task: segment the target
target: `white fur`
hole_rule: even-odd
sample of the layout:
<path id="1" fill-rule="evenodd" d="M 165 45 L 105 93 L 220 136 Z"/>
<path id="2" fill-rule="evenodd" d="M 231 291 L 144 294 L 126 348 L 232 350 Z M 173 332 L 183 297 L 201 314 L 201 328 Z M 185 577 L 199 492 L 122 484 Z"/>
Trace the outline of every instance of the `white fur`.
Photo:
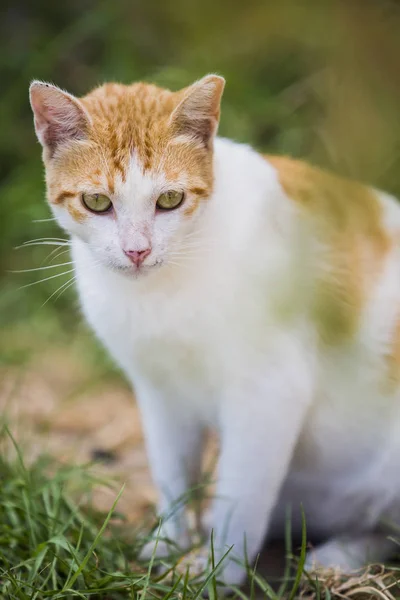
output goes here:
<path id="1" fill-rule="evenodd" d="M 366 556 L 365 532 L 373 532 L 382 516 L 398 520 L 400 504 L 400 396 L 384 392 L 382 357 L 387 348 L 400 301 L 400 261 L 398 248 L 389 257 L 378 286 L 371 294 L 357 338 L 338 348 L 316 353 L 316 333 L 303 308 L 310 293 L 307 233 L 300 228 L 295 205 L 285 196 L 273 167 L 248 147 L 223 140 L 215 140 L 215 191 L 196 220 L 181 219 L 178 211 L 154 216 L 154 197 L 169 185 L 160 174 L 144 175 L 137 160 L 133 159 L 130 175 L 117 192 L 126 204 L 114 223 L 93 215 L 90 235 L 86 224 L 73 226 L 73 253 L 81 302 L 87 320 L 134 385 L 142 415 L 152 473 L 160 494 L 161 514 L 198 479 L 204 427 L 216 427 L 221 443 L 216 494 L 210 517 L 219 553 L 233 543 L 233 553 L 243 559 L 245 536 L 249 560 L 254 558 L 266 533 L 282 534 L 287 504 L 292 504 L 294 529 L 300 530 L 300 503 L 304 504 L 309 531 L 334 538 L 348 534 L 361 562 Z M 159 268 L 149 266 L 147 274 L 137 277 L 123 255 L 121 245 L 139 245 L 140 235 L 152 236 L 154 253 L 145 262 L 165 263 Z M 185 546 L 189 539 L 183 512 L 179 510 L 165 526 L 163 533 Z M 350 564 L 335 538 L 320 551 L 320 562 Z M 245 572 L 233 561 L 227 563 L 223 576 L 230 585 L 241 581 Z M 381 195 L 384 208 L 400 224 L 400 209 L 389 197 Z M 379 548 L 388 548 L 378 533 Z"/>

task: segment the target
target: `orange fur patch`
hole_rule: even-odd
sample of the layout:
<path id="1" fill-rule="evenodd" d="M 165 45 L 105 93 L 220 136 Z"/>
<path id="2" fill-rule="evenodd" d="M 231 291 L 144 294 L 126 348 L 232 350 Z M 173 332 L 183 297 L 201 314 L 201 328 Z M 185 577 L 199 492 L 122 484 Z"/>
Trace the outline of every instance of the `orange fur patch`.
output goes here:
<path id="1" fill-rule="evenodd" d="M 63 191 L 61 192 L 51 201 L 55 204 L 59 204 L 63 203 L 66 199 L 76 196 L 76 194 L 72 192 L 67 191 Z"/>
<path id="2" fill-rule="evenodd" d="M 195 195 L 199 196 L 203 196 L 207 195 L 208 191 L 209 190 L 205 188 L 196 187 L 189 189 L 189 192 Z"/>
<path id="3" fill-rule="evenodd" d="M 388 385 L 384 386 L 390 391 L 394 392 L 398 387 L 400 383 L 400 315 L 399 315 L 396 322 L 393 334 L 392 342 L 388 352 L 385 356 L 385 359 L 387 367 L 387 381 Z"/>
<path id="4" fill-rule="evenodd" d="M 184 216 L 189 217 L 194 214 L 197 209 L 202 201 L 206 199 L 209 192 L 209 190 L 205 188 L 197 187 L 193 187 L 189 191 L 194 197 L 189 205 L 185 208 L 183 212 Z"/>
<path id="5" fill-rule="evenodd" d="M 346 180 L 303 162 L 284 157 L 273 157 L 267 156 L 267 160 L 277 169 L 280 182 L 287 196 L 295 201 L 311 224 L 319 242 L 326 250 L 324 254 L 325 265 L 321 266 L 316 276 L 313 307 L 313 317 L 317 323 L 321 338 L 328 343 L 335 343 L 350 337 L 357 329 L 369 290 L 375 283 L 391 244 L 382 222 L 382 208 L 373 190 L 356 182 Z"/>
<path id="6" fill-rule="evenodd" d="M 83 207 L 80 211 L 77 207 L 73 202 L 68 202 L 67 206 L 67 210 L 68 210 L 70 214 L 76 221 L 81 223 L 85 221 L 87 214 Z"/>

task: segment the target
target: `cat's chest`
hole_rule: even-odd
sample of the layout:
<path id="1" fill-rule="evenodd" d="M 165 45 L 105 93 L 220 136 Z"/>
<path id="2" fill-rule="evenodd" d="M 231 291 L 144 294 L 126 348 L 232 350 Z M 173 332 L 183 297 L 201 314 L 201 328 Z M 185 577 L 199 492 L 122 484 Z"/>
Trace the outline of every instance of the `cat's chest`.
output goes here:
<path id="1" fill-rule="evenodd" d="M 225 332 L 225 325 L 217 319 L 214 311 L 206 306 L 193 296 L 182 293 L 176 293 L 170 296 L 150 297 L 127 309 L 128 319 L 130 326 L 130 338 L 128 352 L 132 357 L 136 369 L 143 375 L 164 383 L 179 371 L 181 377 L 196 381 L 203 379 L 213 366 L 210 357 L 212 346 L 213 362 L 217 362 L 220 351 L 218 340 L 223 339 Z"/>
<path id="2" fill-rule="evenodd" d="M 226 354 L 226 344 L 234 328 L 234 310 L 211 283 L 204 283 L 197 288 L 171 289 L 167 292 L 140 292 L 129 286 L 103 285 L 93 292 L 99 282 L 78 279 L 79 292 L 86 318 L 119 364 L 132 379 L 143 378 L 164 389 L 169 386 L 205 385 L 207 381 L 216 381 L 220 376 Z M 92 302 L 95 294 L 97 302 Z"/>

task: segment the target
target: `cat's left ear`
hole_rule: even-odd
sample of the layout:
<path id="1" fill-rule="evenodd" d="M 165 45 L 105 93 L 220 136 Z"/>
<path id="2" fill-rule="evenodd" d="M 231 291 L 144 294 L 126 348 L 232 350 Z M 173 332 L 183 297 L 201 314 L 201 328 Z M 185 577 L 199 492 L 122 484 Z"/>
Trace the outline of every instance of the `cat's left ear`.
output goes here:
<path id="1" fill-rule="evenodd" d="M 184 97 L 174 110 L 171 116 L 171 124 L 173 125 L 176 135 L 187 135 L 201 142 L 208 148 L 217 130 L 220 114 L 220 104 L 225 82 L 224 78 L 216 75 L 208 75 L 193 84 L 184 91 Z"/>
<path id="2" fill-rule="evenodd" d="M 38 81 L 33 81 L 30 87 L 30 101 L 34 116 L 35 129 L 38 139 L 44 148 L 49 152 L 49 156 L 52 156 L 59 145 L 72 140 L 80 139 L 84 139 L 89 125 L 89 118 L 84 108 L 78 99 L 66 92 L 51 84 L 45 83 Z"/>

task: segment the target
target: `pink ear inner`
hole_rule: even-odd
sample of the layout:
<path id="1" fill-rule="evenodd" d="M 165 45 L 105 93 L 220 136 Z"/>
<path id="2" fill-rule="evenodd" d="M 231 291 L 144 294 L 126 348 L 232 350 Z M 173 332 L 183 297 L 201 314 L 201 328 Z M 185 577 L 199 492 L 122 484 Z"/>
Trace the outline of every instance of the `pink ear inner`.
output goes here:
<path id="1" fill-rule="evenodd" d="M 37 136 L 42 145 L 46 147 L 53 153 L 59 144 L 70 140 L 84 138 L 86 133 L 88 121 L 87 117 L 83 108 L 75 98 L 53 86 L 45 84 L 32 84 L 30 97 L 32 109 L 34 113 L 34 119 Z"/>

